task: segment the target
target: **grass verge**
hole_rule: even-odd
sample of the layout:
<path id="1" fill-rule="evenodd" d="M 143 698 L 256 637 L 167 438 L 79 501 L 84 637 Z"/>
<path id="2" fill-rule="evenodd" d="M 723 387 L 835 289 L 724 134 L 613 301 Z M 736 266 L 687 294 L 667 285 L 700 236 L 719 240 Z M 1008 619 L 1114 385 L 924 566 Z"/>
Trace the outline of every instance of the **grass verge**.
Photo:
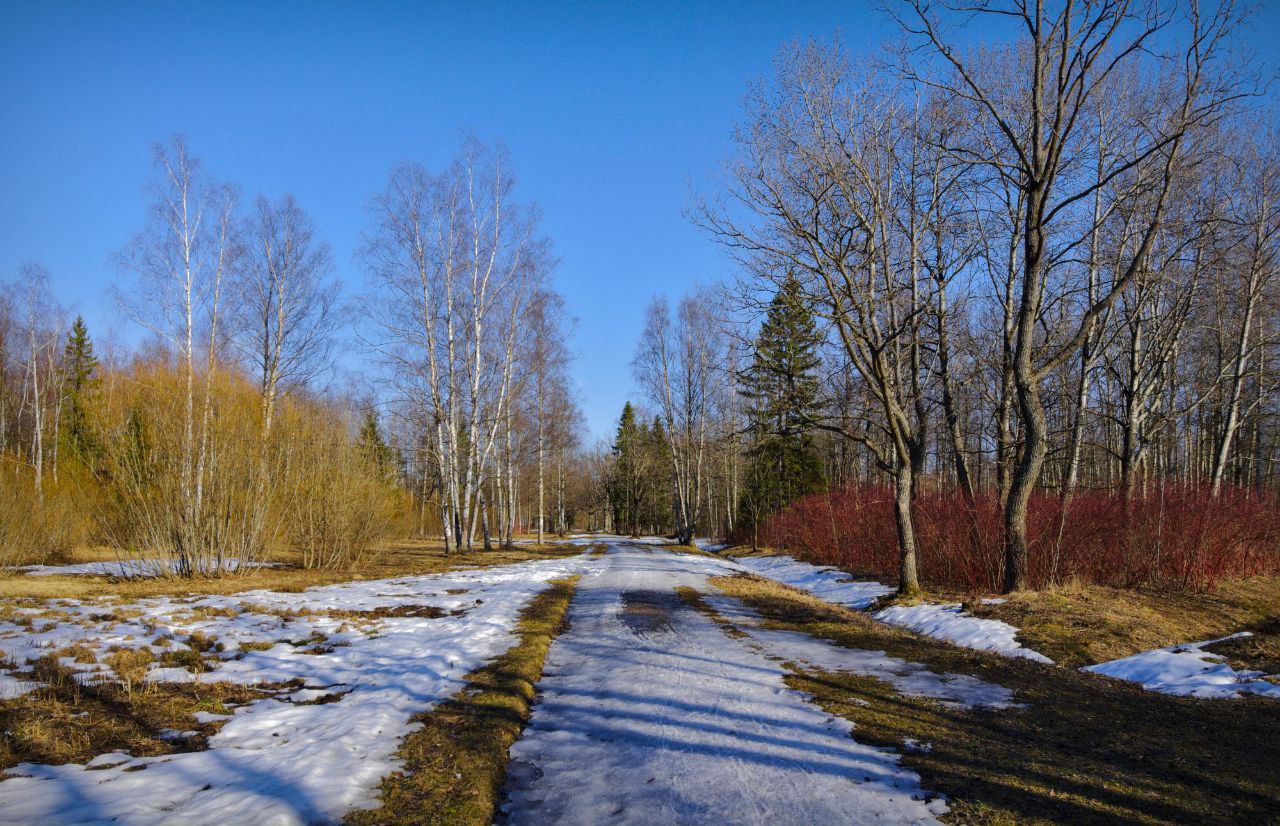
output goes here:
<path id="1" fill-rule="evenodd" d="M 1280 653 L 1280 576 L 1221 581 L 1211 593 L 1192 593 L 1150 589 L 1124 589 L 1073 582 L 1040 591 L 1030 591 L 1004 596 L 999 604 L 984 604 L 980 598 L 990 595 L 931 588 L 925 593 L 908 597 L 889 595 L 876 602 L 871 611 L 892 605 L 925 602 L 959 602 L 974 616 L 1003 621 L 1019 629 L 1017 641 L 1067 667 L 1078 667 L 1108 661 L 1157 648 L 1212 639 L 1247 630 L 1254 637 L 1225 643 L 1207 649 L 1226 655 L 1235 666 L 1276 674 Z M 764 548 L 754 553 L 748 548 L 733 548 L 723 552 L 735 557 L 770 556 L 785 552 Z M 850 578 L 896 585 L 893 579 L 863 572 L 850 572 Z"/>
<path id="2" fill-rule="evenodd" d="M 923 788 L 948 795 L 952 810 L 943 820 L 968 824 L 1116 823 L 1280 823 L 1280 703 L 1261 699 L 1201 700 L 1148 693 L 1135 685 L 1063 668 L 957 648 L 876 623 L 865 616 L 758 577 L 713 577 L 713 584 L 757 610 L 772 627 L 802 632 L 854 648 L 877 650 L 923 664 L 936 672 L 969 674 L 1012 688 L 1021 707 L 996 712 L 948 708 L 928 699 L 902 696 L 884 681 L 853 675 L 798 670 L 788 678 L 789 685 L 812 696 L 824 709 L 854 722 L 857 740 L 902 751 L 904 764 L 921 774 Z"/>
<path id="3" fill-rule="evenodd" d="M 162 596 L 230 594 L 250 589 L 264 589 L 288 592 L 315 586 L 362 579 L 376 579 L 440 573 L 455 569 L 488 567 L 528 561 L 569 557 L 583 553 L 582 547 L 559 545 L 527 546 L 522 544 L 510 549 L 456 551 L 446 555 L 442 543 L 430 541 L 395 542 L 354 569 L 316 570 L 300 568 L 298 554 L 280 553 L 270 559 L 283 567 L 250 569 L 220 576 L 185 579 L 174 578 L 122 579 L 115 577 L 76 575 L 31 576 L 23 574 L 0 574 L 0 598 L 79 598 L 108 595 L 128 599 Z M 78 549 L 63 562 L 113 562 L 118 557 L 109 549 Z"/>
<path id="4" fill-rule="evenodd" d="M 566 614 L 578 578 L 555 581 L 522 611 L 516 627 L 519 642 L 488 665 L 467 675 L 468 684 L 460 693 L 413 720 L 422 727 L 407 737 L 398 752 L 405 768 L 381 782 L 381 807 L 352 813 L 346 821 L 354 826 L 377 824 L 491 824 L 496 813 L 507 768 L 509 748 L 519 736 L 529 716 L 536 688 L 550 644 L 566 627 Z"/>
<path id="5" fill-rule="evenodd" d="M 1075 667 L 1102 662 L 1157 648 L 1220 637 L 1246 629 L 1256 634 L 1251 646 L 1242 642 L 1233 647 L 1243 656 L 1241 663 L 1267 672 L 1265 650 L 1280 651 L 1280 577 L 1257 577 L 1244 580 L 1223 582 L 1211 593 L 1180 593 L 1164 591 L 1115 589 L 1101 586 L 1070 585 L 1048 590 L 1011 595 L 1001 604 L 985 605 L 978 602 L 966 606 L 977 616 L 1001 620 L 1019 628 L 1019 641 L 1066 666 Z M 1257 647 L 1261 656 L 1251 660 L 1248 653 Z"/>

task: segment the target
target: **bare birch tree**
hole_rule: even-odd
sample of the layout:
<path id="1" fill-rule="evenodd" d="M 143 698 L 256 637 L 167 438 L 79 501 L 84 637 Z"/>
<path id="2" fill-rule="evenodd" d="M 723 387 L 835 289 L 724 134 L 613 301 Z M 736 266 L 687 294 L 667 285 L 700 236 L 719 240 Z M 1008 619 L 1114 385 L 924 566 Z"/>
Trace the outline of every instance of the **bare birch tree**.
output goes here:
<path id="1" fill-rule="evenodd" d="M 411 401 L 431 439 L 440 480 L 441 526 L 447 545 L 470 548 L 481 518 L 484 483 L 494 472 L 495 449 L 507 419 L 525 310 L 553 265 L 546 240 L 537 234 L 538 211 L 513 199 L 514 179 L 505 150 L 486 147 L 469 138 L 458 158 L 442 174 L 434 175 L 418 164 L 402 164 L 393 169 L 387 190 L 373 200 L 374 225 L 363 251 L 375 283 L 375 300 L 369 307 L 377 332 L 372 343 L 398 376 L 400 392 Z"/>
<path id="2" fill-rule="evenodd" d="M 706 457 L 710 427 L 710 384 L 714 374 L 718 350 L 713 341 L 716 326 L 709 293 L 695 292 L 682 298 L 674 320 L 665 298 L 656 298 L 648 307 L 645 326 L 633 364 L 636 377 L 644 394 L 658 411 L 663 425 L 672 478 L 676 539 L 681 544 L 692 543 L 702 509 Z"/>
<path id="3" fill-rule="evenodd" d="M 121 305 L 132 319 L 158 336 L 176 354 L 184 375 L 179 448 L 180 483 L 175 506 L 154 513 L 149 552 L 174 555 L 174 570 L 185 577 L 207 569 L 220 570 L 225 546 L 217 540 L 218 527 L 210 522 L 204 499 L 206 481 L 216 473 L 217 453 L 208 427 L 213 413 L 212 376 L 220 361 L 223 285 L 240 252 L 235 234 L 235 193 L 231 188 L 208 181 L 181 136 L 153 148 L 153 163 L 158 175 L 150 191 L 152 196 L 147 225 L 119 257 L 120 265 L 136 279 L 132 288 L 117 291 Z"/>

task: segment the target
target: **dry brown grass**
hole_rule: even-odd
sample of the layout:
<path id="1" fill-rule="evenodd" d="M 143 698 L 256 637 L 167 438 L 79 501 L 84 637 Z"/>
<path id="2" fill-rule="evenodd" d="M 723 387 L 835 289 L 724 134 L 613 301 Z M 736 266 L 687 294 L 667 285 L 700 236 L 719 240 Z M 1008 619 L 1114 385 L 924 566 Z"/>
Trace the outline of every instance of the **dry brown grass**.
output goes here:
<path id="1" fill-rule="evenodd" d="M 974 616 L 1000 620 L 1019 628 L 1018 641 L 1069 668 L 1094 664 L 1157 648 L 1220 637 L 1246 630 L 1255 634 L 1252 640 L 1232 641 L 1209 649 L 1235 657 L 1238 664 L 1271 674 L 1280 672 L 1275 666 L 1280 650 L 1280 577 L 1257 577 L 1220 583 L 1212 593 L 1123 589 L 1074 582 L 1042 591 L 1028 591 L 1006 596 L 1004 604 L 982 605 L 981 598 L 992 595 L 934 589 L 908 597 L 890 595 L 876 602 L 872 611 L 891 604 L 909 604 L 932 601 L 959 602 Z M 753 554 L 748 547 L 728 550 L 729 555 L 740 557 L 776 555 L 780 552 L 765 547 Z M 884 578 L 851 573 L 855 578 L 894 583 Z"/>
<path id="2" fill-rule="evenodd" d="M 347 819 L 350 824 L 473 824 L 485 826 L 493 822 L 506 772 L 508 752 L 527 722 L 547 652 L 553 639 L 565 629 L 565 619 L 577 577 L 556 581 L 525 608 L 516 626 L 519 642 L 502 656 L 468 675 L 466 688 L 431 711 L 414 718 L 423 727 L 406 737 L 398 754 L 405 762 L 404 770 L 382 781 L 380 808 L 352 813 Z"/>
<path id="3" fill-rule="evenodd" d="M 825 603 L 793 589 L 753 577 L 721 577 L 712 583 L 756 609 L 774 627 L 803 632 L 849 647 L 884 651 L 941 672 L 969 674 L 1012 688 L 1021 707 L 996 712 L 947 708 L 927 699 L 902 696 L 880 680 L 845 674 L 797 672 L 787 680 L 793 687 L 809 694 L 825 709 L 855 722 L 857 740 L 901 750 L 904 764 L 921 773 L 923 788 L 948 795 L 952 810 L 945 821 L 969 824 L 1117 823 L 1280 823 L 1280 704 L 1263 699 L 1201 700 L 1145 692 L 1138 686 L 1069 669 L 958 648 L 877 623 L 862 614 Z M 931 745 L 927 753 L 907 748 L 907 739 Z"/>
<path id="4" fill-rule="evenodd" d="M 722 554 L 709 552 L 692 545 L 673 545 L 660 546 L 661 549 L 675 553 L 679 553 L 714 558 L 722 558 Z"/>
<path id="5" fill-rule="evenodd" d="M 741 557 L 745 558 L 764 557 L 784 555 L 789 555 L 789 552 L 765 546 L 761 546 L 754 550 L 748 545 L 733 545 L 721 550 L 720 555 L 736 558 Z"/>
<path id="6" fill-rule="evenodd" d="M 228 683 L 143 683 L 135 665 L 144 669 L 151 656 L 133 658 L 124 650 L 107 655 L 106 660 L 129 672 L 134 682 L 128 687 L 115 683 L 83 685 L 74 679 L 72 670 L 59 664 L 58 656 L 75 656 L 65 649 L 35 662 L 28 677 L 43 684 L 32 693 L 0 702 L 0 770 L 25 762 L 49 764 L 82 763 L 114 750 L 123 750 L 134 756 L 150 756 L 203 749 L 221 723 L 198 723 L 193 716 L 198 711 L 229 714 L 232 707 L 291 688 L 284 686 L 243 687 Z M 165 730 L 195 733 L 163 740 L 158 734 Z"/>
<path id="7" fill-rule="evenodd" d="M 76 575 L 32 576 L 10 573 L 0 575 L 0 599 L 31 598 L 43 599 L 112 596 L 130 600 L 144 597 L 231 594 L 251 589 L 264 589 L 289 592 L 315 586 L 362 579 L 376 579 L 447 572 L 454 569 L 475 568 L 573 556 L 585 552 L 581 546 L 547 545 L 536 547 L 521 545 L 511 550 L 498 549 L 457 552 L 446 555 L 439 541 L 407 540 L 388 544 L 383 550 L 354 569 L 318 570 L 301 568 L 300 554 L 282 551 L 271 559 L 286 567 L 253 569 L 214 577 L 130 579 Z M 109 548 L 87 548 L 69 554 L 66 562 L 114 561 L 117 557 Z"/>
<path id="8" fill-rule="evenodd" d="M 1215 638 L 1246 629 L 1253 629 L 1280 642 L 1277 626 L 1280 622 L 1280 577 L 1261 577 L 1222 583 L 1214 592 L 1201 594 L 1132 590 L 1080 585 L 1010 595 L 1002 605 L 984 605 L 977 602 L 965 606 L 978 616 L 1002 620 L 1020 629 L 1019 640 L 1063 665 L 1074 667 L 1101 662 L 1160 647 Z"/>

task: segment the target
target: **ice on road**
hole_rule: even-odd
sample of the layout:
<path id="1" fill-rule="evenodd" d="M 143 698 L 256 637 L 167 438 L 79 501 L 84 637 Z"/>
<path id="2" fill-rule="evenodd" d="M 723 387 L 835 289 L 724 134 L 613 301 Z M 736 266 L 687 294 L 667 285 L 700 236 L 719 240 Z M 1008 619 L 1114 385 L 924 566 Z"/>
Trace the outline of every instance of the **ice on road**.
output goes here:
<path id="1" fill-rule="evenodd" d="M 512 747 L 502 821 L 510 824 L 689 823 L 932 823 L 947 806 L 922 792 L 918 775 L 899 765 L 899 754 L 857 742 L 849 721 L 830 715 L 784 683 L 785 667 L 746 640 L 730 637 L 713 621 L 685 604 L 676 590 L 680 585 L 706 589 L 707 576 L 739 572 L 733 562 L 616 543 L 600 566 L 581 579 L 570 612 L 570 629 L 553 643 L 539 687 L 541 694 L 524 737 Z"/>

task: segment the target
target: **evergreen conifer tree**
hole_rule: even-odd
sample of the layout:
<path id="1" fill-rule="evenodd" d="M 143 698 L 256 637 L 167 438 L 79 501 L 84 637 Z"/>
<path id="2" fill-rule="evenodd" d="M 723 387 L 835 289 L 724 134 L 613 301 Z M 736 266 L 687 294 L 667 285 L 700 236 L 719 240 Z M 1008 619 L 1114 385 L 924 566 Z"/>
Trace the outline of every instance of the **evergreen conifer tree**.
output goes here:
<path id="1" fill-rule="evenodd" d="M 820 388 L 816 371 L 820 363 L 818 351 L 822 338 L 815 319 L 806 302 L 800 282 L 790 274 L 780 284 L 755 341 L 752 364 L 741 374 L 742 395 L 746 398 L 753 445 L 749 453 L 750 466 L 741 509 L 755 524 L 764 516 L 785 506 L 789 501 L 822 488 L 824 481 L 821 462 L 811 434 L 820 403 Z"/>
<path id="2" fill-rule="evenodd" d="M 634 409 L 629 400 L 624 406 L 619 422 L 616 438 L 612 449 L 615 457 L 615 530 L 625 530 L 633 534 L 638 533 L 645 485 L 645 481 L 642 477 L 646 464 L 642 452 L 644 448 L 641 431 L 636 422 Z"/>
<path id="3" fill-rule="evenodd" d="M 362 451 L 379 471 L 388 482 L 394 481 L 397 467 L 397 461 L 396 452 L 383 438 L 376 413 L 369 411 L 366 415 L 358 434 L 358 443 Z"/>
<path id="4" fill-rule="evenodd" d="M 64 350 L 63 366 L 64 374 L 64 405 L 62 417 L 63 438 L 71 453 L 82 461 L 89 462 L 94 452 L 94 442 L 88 418 L 88 395 L 96 384 L 97 359 L 83 318 L 78 315 L 69 332 Z"/>

